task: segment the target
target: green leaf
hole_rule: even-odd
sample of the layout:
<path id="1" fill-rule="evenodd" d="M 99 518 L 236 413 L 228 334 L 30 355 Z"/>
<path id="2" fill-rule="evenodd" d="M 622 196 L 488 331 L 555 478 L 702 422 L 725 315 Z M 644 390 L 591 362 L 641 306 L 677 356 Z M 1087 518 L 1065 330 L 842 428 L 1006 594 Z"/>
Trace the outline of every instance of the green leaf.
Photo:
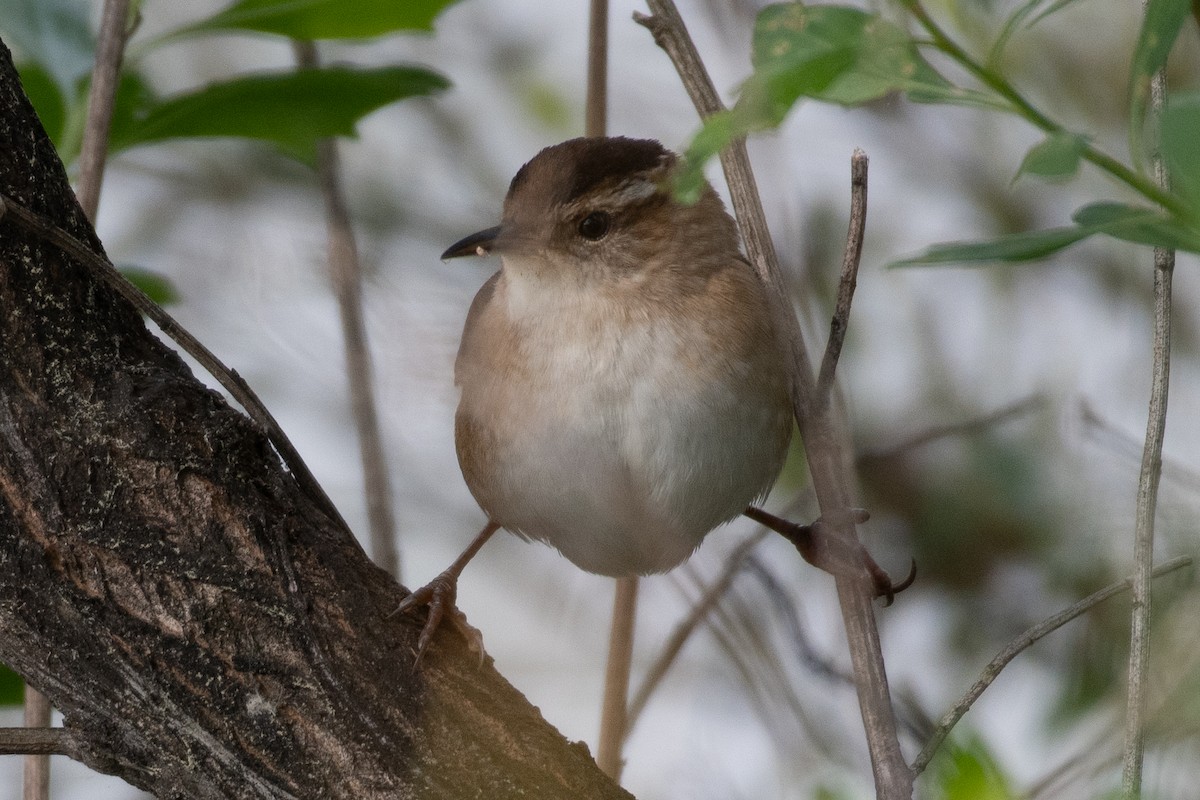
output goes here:
<path id="1" fill-rule="evenodd" d="M 978 736 L 972 735 L 962 743 L 949 745 L 946 752 L 937 759 L 933 773 L 932 782 L 937 795 L 945 800 L 1012 800 L 1017 797 L 996 758 Z"/>
<path id="2" fill-rule="evenodd" d="M 1186 224 L 1155 209 L 1114 202 L 1098 202 L 1082 207 L 1072 216 L 1075 222 L 1090 233 L 1101 233 L 1126 241 L 1154 246 L 1160 246 L 1193 252 L 1200 252 L 1200 233 L 1195 226 Z"/>
<path id="3" fill-rule="evenodd" d="M 895 267 L 938 264 L 975 264 L 1030 261 L 1043 258 L 1093 235 L 1102 234 L 1133 243 L 1174 248 L 1191 252 L 1200 252 L 1200 229 L 1154 209 L 1115 202 L 1098 202 L 1080 208 L 1073 216 L 1075 226 L 1009 234 L 985 241 L 943 243 L 931 246 L 923 254 L 893 263 Z"/>
<path id="4" fill-rule="evenodd" d="M 57 148 L 61 147 L 62 139 L 66 124 L 67 108 L 63 94 L 51 75 L 40 63 L 30 62 L 17 67 L 23 90 L 33 106 L 44 128 Z"/>
<path id="5" fill-rule="evenodd" d="M 1190 0 L 1148 0 L 1142 25 L 1132 59 L 1130 78 L 1130 142 L 1132 157 L 1139 164 L 1143 159 L 1143 136 L 1151 77 L 1164 65 L 1183 25 L 1190 12 Z"/>
<path id="6" fill-rule="evenodd" d="M 1188 200 L 1193 209 L 1193 217 L 1200 215 L 1200 149 L 1197 145 L 1200 131 L 1200 93 L 1193 92 L 1184 94 L 1169 95 L 1160 122 L 1160 148 L 1174 190 Z"/>
<path id="7" fill-rule="evenodd" d="M 177 303 L 180 298 L 179 293 L 172 281 L 166 275 L 139 267 L 126 265 L 119 268 L 122 275 L 158 305 L 162 306 Z"/>
<path id="8" fill-rule="evenodd" d="M 1045 140 L 1032 148 L 1025 156 L 1014 179 L 1023 174 L 1029 174 L 1052 180 L 1059 180 L 1071 177 L 1078 171 L 1082 154 L 1088 146 L 1088 138 L 1082 135 L 1064 131 L 1049 134 Z"/>
<path id="9" fill-rule="evenodd" d="M 912 100 L 922 102 L 995 103 L 981 93 L 960 89 L 939 76 L 920 55 L 914 42 L 901 27 L 859 9 L 836 6 L 805 6 L 800 3 L 783 3 L 765 7 L 756 20 L 752 50 L 754 72 L 741 87 L 739 98 L 731 112 L 707 119 L 689 147 L 675 187 L 681 199 L 695 198 L 703 182 L 703 164 L 736 137 L 778 126 L 800 99 L 806 97 L 847 105 L 866 103 L 896 91 L 905 91 Z"/>
<path id="10" fill-rule="evenodd" d="M 237 137 L 263 140 L 304 161 L 311 162 L 317 138 L 354 134 L 357 121 L 380 107 L 404 98 L 429 94 L 450 85 L 444 77 L 423 68 L 394 66 L 370 69 L 333 67 L 248 76 L 219 83 L 143 108 L 126 127 L 114 128 L 111 147 L 114 151 L 141 144 L 177 138 L 208 137 Z"/>
<path id="11" fill-rule="evenodd" d="M 186 28 L 182 33 L 240 30 L 282 35 L 298 39 L 313 40 L 320 39 L 371 38 L 399 31 L 429 31 L 436 16 L 455 0 L 240 0 L 207 19 Z"/>
<path id="12" fill-rule="evenodd" d="M 18 706 L 24 702 L 24 681 L 22 677 L 5 665 L 0 665 L 0 706 Z"/>
<path id="13" fill-rule="evenodd" d="M 805 6 L 799 3 L 786 3 L 765 7 L 756 20 L 752 51 L 755 73 L 750 83 L 765 92 L 779 121 L 802 95 L 847 105 L 862 104 L 895 91 L 940 93 L 952 88 L 922 57 L 905 29 L 859 9 L 836 6 Z"/>
<path id="14" fill-rule="evenodd" d="M 673 178 L 675 196 L 682 202 L 690 204 L 696 202 L 699 198 L 705 182 L 704 169 L 706 163 L 715 156 L 732 140 L 749 132 L 744 128 L 745 118 L 731 111 L 725 111 L 710 116 L 704 122 L 683 155 L 682 161 Z"/>
<path id="15" fill-rule="evenodd" d="M 895 262 L 891 266 L 898 267 L 938 264 L 973 264 L 1029 261 L 1043 258 L 1069 246 L 1089 236 L 1092 232 L 1076 227 L 1063 227 L 1043 230 L 1008 234 L 986 241 L 941 243 L 931 246 L 923 254 Z"/>
<path id="16" fill-rule="evenodd" d="M 0 0 L 0 27 L 7 43 L 22 53 L 21 61 L 31 60 L 41 65 L 55 80 L 63 96 L 74 96 L 79 80 L 90 74 L 94 61 L 94 41 L 90 28 L 91 4 L 85 0 Z"/>

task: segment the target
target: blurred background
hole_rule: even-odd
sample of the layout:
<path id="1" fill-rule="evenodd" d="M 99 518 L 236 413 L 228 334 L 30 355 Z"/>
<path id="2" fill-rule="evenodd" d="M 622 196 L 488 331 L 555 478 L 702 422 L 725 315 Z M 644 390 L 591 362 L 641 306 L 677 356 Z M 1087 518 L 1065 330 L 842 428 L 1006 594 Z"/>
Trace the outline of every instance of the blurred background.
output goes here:
<path id="1" fill-rule="evenodd" d="M 908 756 L 997 651 L 1025 628 L 1130 572 L 1135 496 L 1149 392 L 1152 264 L 1149 250 L 1109 239 L 1089 240 L 1048 261 L 1023 266 L 888 268 L 933 243 L 1062 225 L 1084 201 L 1129 196 L 1088 168 L 1067 184 L 1014 176 L 1025 152 L 1042 137 L 1025 124 L 986 111 L 912 104 L 895 96 L 856 110 L 805 102 L 778 132 L 754 137 L 749 146 L 772 229 L 812 349 L 824 344 L 847 222 L 850 152 L 860 146 L 871 158 L 868 231 L 840 379 L 859 459 L 859 503 L 873 514 L 861 533 L 877 560 L 896 576 L 918 561 L 918 583 L 877 615 Z M 325 62 L 425 64 L 453 82 L 449 90 L 375 111 L 341 147 L 346 193 L 365 266 L 366 317 L 396 511 L 402 583 L 415 588 L 445 568 L 485 522 L 461 479 L 454 454 L 452 365 L 467 307 L 496 260 L 438 261 L 450 242 L 496 222 L 509 177 L 540 148 L 583 133 L 587 3 L 461 0 L 440 14 L 433 33 L 320 46 Z M 172 314 L 256 389 L 365 543 L 366 513 L 336 305 L 327 280 L 323 205 L 313 172 L 262 144 L 214 139 L 133 148 L 110 161 L 97 220 L 112 260 L 161 274 L 175 287 Z M 769 538 L 757 543 L 710 622 L 696 631 L 638 719 L 626 749 L 625 785 L 640 798 L 707 800 L 871 797 L 865 745 L 832 580 L 803 562 L 789 544 Z M 1124 594 L 1075 621 L 1018 657 L 960 724 L 953 743 L 919 783 L 922 796 L 1092 798 L 1118 787 L 1129 603 Z M 578 570 L 547 547 L 501 535 L 486 547 L 462 576 L 458 600 L 501 670 L 564 734 L 595 746 L 613 583 Z M 1098 0 L 1063 10 L 1013 39 L 1004 69 L 1039 105 L 1125 161 L 1128 61 L 1140 20 L 1137 4 Z M 1194 798 L 1200 769 L 1200 600 L 1187 570 L 1156 581 L 1147 798 Z M 1196 552 L 1200 488 L 1200 290 L 1194 257 L 1182 255 L 1176 272 L 1172 380 L 1156 548 L 1161 558 Z M 294 65 L 292 49 L 280 38 L 238 35 L 186 39 L 139 54 L 139 43 L 215 12 L 223 2 L 146 2 L 128 56 L 156 93 L 166 96 L 233 75 Z M 669 61 L 631 16 L 642 5 L 614 0 L 610 14 L 609 131 L 685 147 L 699 123 Z M 635 690 L 680 620 L 755 528 L 745 519 L 714 532 L 685 568 L 642 581 L 633 683 Z M 716 84 L 730 101 L 748 70 L 755 2 L 679 1 Z M 984 49 L 1016 2 L 951 0 L 930 6 L 968 47 Z M 56 758 L 53 797 L 134 798 L 142 795 L 119 781 Z M 816 516 L 798 447 L 767 506 L 803 522 Z M 1195 26 L 1186 29 L 1171 64 L 1172 85 L 1193 85 L 1198 64 Z M 0 798 L 20 796 L 20 758 L 0 759 Z"/>

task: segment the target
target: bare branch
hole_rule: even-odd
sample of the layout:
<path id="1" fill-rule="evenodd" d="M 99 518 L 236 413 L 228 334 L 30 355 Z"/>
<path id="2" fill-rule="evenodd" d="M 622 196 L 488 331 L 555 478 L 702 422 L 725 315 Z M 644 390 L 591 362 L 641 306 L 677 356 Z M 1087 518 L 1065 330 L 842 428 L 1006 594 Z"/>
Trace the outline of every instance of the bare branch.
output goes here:
<path id="1" fill-rule="evenodd" d="M 983 670 L 980 677 L 964 695 L 942 718 L 925 746 L 912 764 L 913 771 L 918 774 L 924 770 L 953 727 L 1007 665 L 1018 655 L 1037 641 L 1102 602 L 1131 588 L 1135 579 L 1131 578 L 1111 585 L 1090 595 L 1062 611 L 1028 629 L 1003 649 Z M 1183 556 L 1169 560 L 1153 570 L 1152 575 L 1157 577 L 1189 565 L 1193 562 L 1190 557 Z"/>
<path id="2" fill-rule="evenodd" d="M 788 297 L 746 152 L 744 140 L 734 140 L 720 156 L 748 257 L 766 286 L 772 303 L 772 317 L 791 349 L 793 385 L 793 409 L 804 440 L 812 480 L 822 514 L 833 516 L 850 507 L 849 446 L 843 427 L 838 424 L 829 404 L 819 404 L 816 376 Z M 859 700 L 878 797 L 887 800 L 911 799 L 913 776 L 901 753 L 872 600 L 873 588 L 865 574 L 859 578 L 835 575 L 840 607 L 856 679 Z M 653 16 L 634 14 L 635 21 L 647 27 L 673 62 L 701 117 L 706 117 L 724 109 L 672 0 L 647 0 Z M 833 527 L 835 535 L 858 544 L 853 523 L 848 518 Z"/>
<path id="3" fill-rule="evenodd" d="M 47 800 L 49 796 L 50 768 L 49 755 L 62 751 L 35 744 L 52 738 L 57 746 L 61 740 L 53 735 L 56 730 L 60 737 L 63 729 L 50 728 L 52 708 L 49 699 L 31 686 L 25 686 L 23 717 L 24 728 L 6 729 L 0 742 L 7 746 L 11 743 L 13 753 L 24 753 L 22 799 L 27 800 Z"/>
<path id="4" fill-rule="evenodd" d="M 129 0 L 105 0 L 101 18 L 95 65 L 92 75 L 84 130 L 79 159 L 79 177 L 77 185 L 77 195 L 81 206 L 89 219 L 95 223 L 107 153 L 110 127 L 128 28 L 129 12 Z"/>
<path id="5" fill-rule="evenodd" d="M 625 577 L 615 581 L 615 591 L 603 696 L 600 731 L 597 753 L 597 765 L 618 784 L 623 766 L 622 751 L 627 729 L 627 702 L 632 660 L 633 639 L 638 589 L 638 577 Z"/>
<path id="6" fill-rule="evenodd" d="M 23 727 L 21 728 L 0 728 L 0 755 L 37 755 L 47 757 L 51 755 L 69 755 L 74 751 L 70 741 L 72 736 L 67 730 L 57 727 Z M 29 784 L 28 777 L 25 782 L 27 788 Z"/>
<path id="7" fill-rule="evenodd" d="M 588 51 L 585 126 L 585 136 L 604 136 L 607 128 L 607 58 L 608 0 L 591 0 L 589 20 L 589 47 Z"/>
<path id="8" fill-rule="evenodd" d="M 328 267 L 342 325 L 348 387 L 362 465 L 372 559 L 394 577 L 401 577 L 391 490 L 374 393 L 374 377 L 364 320 L 362 296 L 362 272 L 358 250 L 343 191 L 336 140 L 324 137 L 316 143 L 316 166 L 325 208 L 328 243 Z M 319 63 L 316 48 L 312 42 L 294 42 L 297 61 L 301 66 L 314 67 Z"/>
<path id="9" fill-rule="evenodd" d="M 1154 520 L 1162 468 L 1162 452 L 1165 433 L 1170 367 L 1170 336 L 1174 250 L 1156 246 L 1154 250 L 1154 324 L 1151 390 L 1146 433 L 1137 493 L 1129 660 L 1127 674 L 1127 698 L 1122 783 L 1124 797 L 1139 798 L 1141 793 L 1144 740 L 1145 687 L 1149 656 L 1151 597 L 1151 569 L 1153 560 Z M 1160 116 L 1165 101 L 1166 85 L 1165 71 L 1160 67 L 1151 80 L 1150 116 L 1154 121 Z M 1152 157 L 1158 185 L 1169 190 L 1169 178 L 1156 142 Z"/>
<path id="10" fill-rule="evenodd" d="M 857 279 L 865 233 L 867 205 L 867 186 L 868 156 L 861 150 L 856 148 L 851 159 L 851 209 L 849 226 L 834 314 L 831 321 L 830 334 L 821 364 L 817 382 L 817 402 L 824 404 L 828 403 L 837 365 L 848 326 L 850 310 Z"/>

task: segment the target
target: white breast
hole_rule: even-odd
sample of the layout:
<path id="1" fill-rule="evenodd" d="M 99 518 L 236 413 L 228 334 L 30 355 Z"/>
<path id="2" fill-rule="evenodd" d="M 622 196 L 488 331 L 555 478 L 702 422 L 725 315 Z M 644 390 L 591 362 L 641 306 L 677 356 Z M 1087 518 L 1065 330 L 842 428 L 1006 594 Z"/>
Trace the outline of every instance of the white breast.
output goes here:
<path id="1" fill-rule="evenodd" d="M 460 411 L 490 429 L 498 448 L 495 461 L 495 492 L 474 491 L 489 514 L 508 529 L 551 544 L 584 570 L 611 575 L 642 574 L 667 570 L 686 559 L 710 529 L 734 517 L 769 488 L 781 465 L 786 437 L 780 442 L 781 410 L 776 398 L 757 397 L 746 390 L 748 364 L 721 364 L 719 381 L 687 366 L 698 358 L 715 358 L 702 328 L 629 312 L 591 291 L 535 291 L 512 280 L 498 283 L 493 307 L 520 331 L 520 369 L 489 370 L 485 361 L 460 379 L 463 392 Z"/>

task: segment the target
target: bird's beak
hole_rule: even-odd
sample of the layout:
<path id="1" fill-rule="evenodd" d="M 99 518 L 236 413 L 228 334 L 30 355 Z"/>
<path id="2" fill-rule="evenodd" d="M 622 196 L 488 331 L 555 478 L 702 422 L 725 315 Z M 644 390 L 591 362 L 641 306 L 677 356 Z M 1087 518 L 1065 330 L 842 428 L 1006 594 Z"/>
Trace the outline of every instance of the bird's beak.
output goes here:
<path id="1" fill-rule="evenodd" d="M 491 252 L 501 231 L 501 226 L 496 226 L 472 234 L 462 239 L 451 246 L 441 255 L 441 260 L 473 255 L 485 256 Z"/>

